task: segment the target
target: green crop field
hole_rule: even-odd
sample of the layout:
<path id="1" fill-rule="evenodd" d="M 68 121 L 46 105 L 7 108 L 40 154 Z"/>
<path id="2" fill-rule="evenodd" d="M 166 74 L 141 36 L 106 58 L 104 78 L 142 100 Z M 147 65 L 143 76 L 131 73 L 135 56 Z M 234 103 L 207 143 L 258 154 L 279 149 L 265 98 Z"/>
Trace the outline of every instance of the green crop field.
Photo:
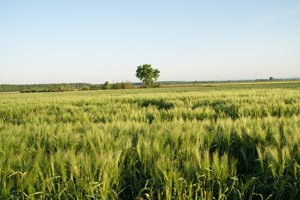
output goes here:
<path id="1" fill-rule="evenodd" d="M 65 92 L 55 93 L 0 93 L 0 199 L 143 199 L 255 199 L 300 199 L 300 81 L 285 82 L 209 84 L 202 84 L 185 87 L 146 89 Z"/>

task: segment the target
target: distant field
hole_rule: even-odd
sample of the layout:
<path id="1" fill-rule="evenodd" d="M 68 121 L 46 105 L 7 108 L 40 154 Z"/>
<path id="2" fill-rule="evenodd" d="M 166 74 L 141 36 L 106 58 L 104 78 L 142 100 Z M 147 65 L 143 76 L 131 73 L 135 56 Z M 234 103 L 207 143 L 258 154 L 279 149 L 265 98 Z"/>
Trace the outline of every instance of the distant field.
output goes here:
<path id="1" fill-rule="evenodd" d="M 0 199 L 161 199 L 300 199 L 300 81 L 225 83 L 185 85 L 178 87 L 165 87 L 153 89 L 109 90 L 84 91 L 49 93 L 0 93 Z"/>
<path id="2" fill-rule="evenodd" d="M 246 82 L 241 81 L 233 82 L 235 81 L 229 82 L 231 81 L 225 82 L 219 82 L 203 83 L 195 82 L 197 83 L 192 83 L 184 84 L 186 83 L 170 84 L 162 85 L 162 87 L 230 87 L 243 88 L 248 86 L 251 87 L 255 87 L 274 88 L 283 87 L 283 88 L 287 87 L 291 88 L 296 87 L 300 87 L 300 80 L 284 80 L 280 81 L 244 81 Z"/>

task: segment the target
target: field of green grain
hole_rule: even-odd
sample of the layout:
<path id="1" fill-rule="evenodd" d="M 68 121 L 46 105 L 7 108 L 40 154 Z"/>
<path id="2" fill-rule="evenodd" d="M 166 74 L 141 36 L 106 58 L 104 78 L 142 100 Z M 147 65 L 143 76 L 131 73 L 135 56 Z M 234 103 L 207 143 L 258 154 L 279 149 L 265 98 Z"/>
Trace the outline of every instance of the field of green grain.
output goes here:
<path id="1" fill-rule="evenodd" d="M 254 84 L 200 85 L 189 87 L 123 90 L 115 91 L 98 91 L 26 94 L 14 93 L 0 93 L 0 199 L 158 199 L 281 199 L 300 199 L 300 82 L 282 82 L 284 83 Z"/>

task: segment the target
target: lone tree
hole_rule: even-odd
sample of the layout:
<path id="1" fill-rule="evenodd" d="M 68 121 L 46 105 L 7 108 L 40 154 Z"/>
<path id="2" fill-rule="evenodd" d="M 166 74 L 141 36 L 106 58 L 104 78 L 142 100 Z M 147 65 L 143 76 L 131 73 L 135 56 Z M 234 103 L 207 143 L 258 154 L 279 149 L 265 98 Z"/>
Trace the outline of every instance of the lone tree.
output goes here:
<path id="1" fill-rule="evenodd" d="M 156 81 L 158 79 L 160 72 L 158 69 L 153 69 L 150 64 L 144 64 L 139 66 L 138 65 L 136 72 L 136 77 L 140 79 L 145 85 L 147 87 L 152 87 L 155 80 Z"/>

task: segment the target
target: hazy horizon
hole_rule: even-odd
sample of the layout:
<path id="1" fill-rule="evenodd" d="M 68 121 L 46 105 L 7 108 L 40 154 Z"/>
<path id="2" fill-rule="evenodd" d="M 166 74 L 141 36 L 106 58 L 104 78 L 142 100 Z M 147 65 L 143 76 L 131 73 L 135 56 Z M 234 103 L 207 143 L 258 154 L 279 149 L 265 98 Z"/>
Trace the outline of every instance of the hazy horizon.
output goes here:
<path id="1" fill-rule="evenodd" d="M 159 1 L 155 0 L 151 1 L 98 1 L 92 0 L 82 1 L 72 0 L 58 1 L 39 1 L 35 0 L 25 1 L 12 0 L 0 2 L 0 84 L 88 83 L 101 84 L 105 82 L 140 81 L 134 76 L 137 65 L 148 63 L 162 72 L 158 81 L 206 81 L 266 79 L 271 76 L 275 78 L 287 78 L 300 77 L 300 2 L 295 0 L 279 1 L 254 1 L 248 2 L 236 1 L 216 1 L 212 2 L 191 0 L 184 1 L 174 0 Z"/>

